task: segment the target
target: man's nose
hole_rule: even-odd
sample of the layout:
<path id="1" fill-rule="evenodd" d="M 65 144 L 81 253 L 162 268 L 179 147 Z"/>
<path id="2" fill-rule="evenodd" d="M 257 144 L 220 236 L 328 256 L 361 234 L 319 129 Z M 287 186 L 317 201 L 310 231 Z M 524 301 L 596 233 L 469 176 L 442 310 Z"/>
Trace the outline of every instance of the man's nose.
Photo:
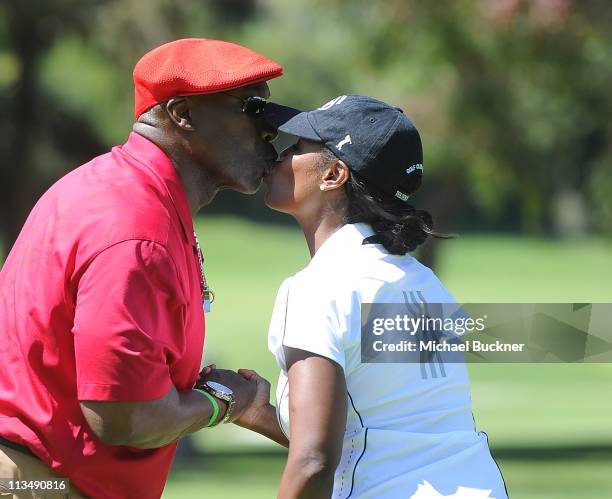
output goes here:
<path id="1" fill-rule="evenodd" d="M 262 129 L 261 135 L 263 140 L 266 142 L 270 142 L 274 140 L 278 135 L 278 133 L 277 129 L 276 129 L 270 125 L 268 123 L 264 122 Z"/>

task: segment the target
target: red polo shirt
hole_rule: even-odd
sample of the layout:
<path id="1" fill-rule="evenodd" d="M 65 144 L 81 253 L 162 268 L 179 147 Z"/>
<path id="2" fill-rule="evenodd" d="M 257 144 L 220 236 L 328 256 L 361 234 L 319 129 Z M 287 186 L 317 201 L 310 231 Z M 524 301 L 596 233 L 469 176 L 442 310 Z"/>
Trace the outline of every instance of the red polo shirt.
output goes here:
<path id="1" fill-rule="evenodd" d="M 47 191 L 32 210 L 0 273 L 0 436 L 30 448 L 43 461 L 87 494 L 97 498 L 153 498 L 161 495 L 176 449 L 175 444 L 151 451 L 103 444 L 90 430 L 79 407 L 79 400 L 134 401 L 154 400 L 163 397 L 173 385 L 181 391 L 193 387 L 200 367 L 204 337 L 204 324 L 199 273 L 191 215 L 180 179 L 170 160 L 155 144 L 132 132 L 127 143 L 69 173 Z"/>

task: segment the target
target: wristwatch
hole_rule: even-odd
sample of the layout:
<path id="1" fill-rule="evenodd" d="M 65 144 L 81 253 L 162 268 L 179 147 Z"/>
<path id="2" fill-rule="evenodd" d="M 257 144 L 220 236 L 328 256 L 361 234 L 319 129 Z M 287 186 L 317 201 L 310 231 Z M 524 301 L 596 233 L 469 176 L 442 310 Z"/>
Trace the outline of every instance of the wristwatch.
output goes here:
<path id="1" fill-rule="evenodd" d="M 199 387 L 199 388 L 204 390 L 213 396 L 227 403 L 227 409 L 224 417 L 221 423 L 225 423 L 229 422 L 235 403 L 235 397 L 232 390 L 224 385 L 213 381 L 207 381 Z"/>

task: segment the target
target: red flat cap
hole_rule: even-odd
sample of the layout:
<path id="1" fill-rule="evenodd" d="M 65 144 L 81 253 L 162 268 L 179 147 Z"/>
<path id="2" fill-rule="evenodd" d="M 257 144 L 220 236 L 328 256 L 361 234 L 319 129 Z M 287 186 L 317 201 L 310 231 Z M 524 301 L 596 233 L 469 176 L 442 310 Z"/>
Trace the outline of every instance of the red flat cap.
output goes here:
<path id="1" fill-rule="evenodd" d="M 269 80 L 282 75 L 283 67 L 274 61 L 252 50 L 237 44 L 217 40 L 192 38 L 178 40 L 162 45 L 145 54 L 137 63 L 133 73 L 135 89 L 135 117 L 137 118 L 144 112 L 155 105 L 176 96 L 215 93 Z"/>

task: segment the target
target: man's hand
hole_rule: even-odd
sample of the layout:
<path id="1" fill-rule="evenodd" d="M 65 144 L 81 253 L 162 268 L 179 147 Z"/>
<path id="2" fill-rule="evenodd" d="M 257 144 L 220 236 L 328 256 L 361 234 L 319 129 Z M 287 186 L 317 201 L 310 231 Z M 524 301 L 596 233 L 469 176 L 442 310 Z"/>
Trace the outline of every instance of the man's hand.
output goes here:
<path id="1" fill-rule="evenodd" d="M 256 428 L 270 405 L 270 384 L 266 379 L 262 377 L 253 370 L 245 369 L 239 369 L 238 373 L 246 379 L 256 383 L 256 394 L 250 406 L 245 410 L 241 416 L 234 421 L 238 425 L 248 429 Z"/>
<path id="2" fill-rule="evenodd" d="M 202 371 L 196 384 L 196 388 L 201 386 L 208 381 L 213 381 L 221 384 L 231 389 L 234 395 L 235 403 L 230 420 L 232 422 L 241 417 L 247 408 L 253 401 L 257 392 L 257 385 L 255 381 L 249 380 L 234 371 L 223 369 L 216 369 L 209 366 Z"/>

